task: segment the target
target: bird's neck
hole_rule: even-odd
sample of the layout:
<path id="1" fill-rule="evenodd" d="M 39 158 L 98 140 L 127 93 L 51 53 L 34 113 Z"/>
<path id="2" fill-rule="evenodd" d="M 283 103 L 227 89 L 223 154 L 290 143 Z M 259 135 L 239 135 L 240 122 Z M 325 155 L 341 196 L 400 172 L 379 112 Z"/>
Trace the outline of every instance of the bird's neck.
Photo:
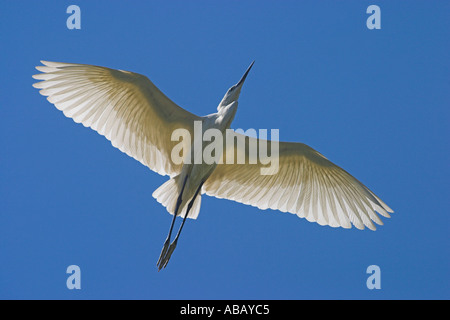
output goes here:
<path id="1" fill-rule="evenodd" d="M 222 130 L 230 127 L 231 123 L 233 120 L 236 113 L 238 104 L 237 101 L 234 101 L 225 106 L 221 105 L 219 106 L 216 120 L 215 121 L 216 125 L 218 125 Z"/>

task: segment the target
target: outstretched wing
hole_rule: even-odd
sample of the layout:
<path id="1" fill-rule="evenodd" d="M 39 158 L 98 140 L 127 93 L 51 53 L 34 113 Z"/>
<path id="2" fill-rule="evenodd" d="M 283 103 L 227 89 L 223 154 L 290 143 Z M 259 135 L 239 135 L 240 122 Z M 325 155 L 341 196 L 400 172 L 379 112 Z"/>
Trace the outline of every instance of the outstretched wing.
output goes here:
<path id="1" fill-rule="evenodd" d="M 193 122 L 201 118 L 179 107 L 167 97 L 145 76 L 131 72 L 89 65 L 40 61 L 45 65 L 36 67 L 41 73 L 32 77 L 43 81 L 33 84 L 52 103 L 68 117 L 79 123 L 91 128 L 111 141 L 112 145 L 162 175 L 174 176 L 181 171 L 182 164 L 175 164 L 171 159 L 171 151 L 176 142 L 170 141 L 173 130 L 180 128 L 188 130 L 193 134 Z"/>
<path id="2" fill-rule="evenodd" d="M 350 228 L 353 223 L 359 230 L 366 226 L 372 230 L 376 229 L 372 221 L 383 225 L 376 212 L 386 217 L 393 211 L 371 191 L 360 182 L 348 173 L 328 160 L 318 152 L 303 143 L 279 142 L 278 173 L 271 175 L 261 175 L 261 168 L 267 167 L 259 161 L 255 164 L 250 164 L 249 159 L 254 159 L 255 155 L 249 154 L 250 144 L 261 141 L 245 136 L 245 144 L 233 144 L 232 149 L 226 149 L 224 156 L 224 164 L 219 164 L 215 170 L 203 186 L 203 192 L 208 195 L 232 200 L 263 209 L 274 209 L 295 214 L 310 221 L 334 227 Z M 234 158 L 240 152 L 246 156 L 246 164 L 226 164 L 225 155 L 232 151 Z M 270 142 L 267 147 L 270 151 Z M 243 136 L 236 133 L 239 138 Z"/>

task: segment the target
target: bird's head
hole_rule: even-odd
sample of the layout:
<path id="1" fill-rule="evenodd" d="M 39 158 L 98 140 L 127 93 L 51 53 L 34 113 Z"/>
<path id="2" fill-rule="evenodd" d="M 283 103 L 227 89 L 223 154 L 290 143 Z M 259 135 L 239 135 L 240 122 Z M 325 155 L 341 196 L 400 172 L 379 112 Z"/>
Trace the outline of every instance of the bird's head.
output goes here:
<path id="1" fill-rule="evenodd" d="M 234 85 L 230 88 L 228 90 L 224 96 L 218 107 L 218 112 L 222 108 L 228 105 L 233 102 L 237 101 L 239 97 L 242 87 L 247 76 L 254 63 L 254 61 L 253 61 L 248 68 L 238 83 Z"/>

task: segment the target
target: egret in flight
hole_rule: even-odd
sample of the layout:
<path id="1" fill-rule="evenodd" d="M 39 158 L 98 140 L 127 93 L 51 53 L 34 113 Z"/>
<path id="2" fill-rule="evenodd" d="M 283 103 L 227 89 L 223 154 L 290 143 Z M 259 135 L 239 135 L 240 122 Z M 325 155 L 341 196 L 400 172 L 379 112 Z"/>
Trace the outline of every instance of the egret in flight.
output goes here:
<path id="1" fill-rule="evenodd" d="M 165 95 L 145 76 L 132 72 L 91 65 L 40 61 L 44 65 L 35 67 L 41 72 L 32 78 L 43 81 L 32 84 L 35 88 L 68 117 L 96 131 L 111 141 L 112 145 L 161 175 L 167 175 L 171 178 L 152 194 L 173 216 L 169 232 L 157 263 L 158 270 L 165 268 L 175 248 L 186 218 L 196 219 L 199 213 L 202 194 L 232 200 L 263 209 L 272 209 L 291 213 L 321 225 L 349 228 L 353 225 L 360 230 L 366 227 L 375 231 L 374 223 L 383 224 L 378 214 L 387 217 L 393 212 L 382 200 L 355 178 L 310 147 L 302 143 L 278 142 L 278 168 L 275 174 L 261 174 L 262 162 L 251 163 L 205 162 L 186 161 L 180 163 L 173 160 L 172 151 L 178 142 L 172 139 L 173 130 L 182 129 L 194 135 L 194 122 L 201 122 L 203 130 L 216 129 L 223 133 L 228 129 L 235 116 L 242 87 L 253 63 L 249 67 L 239 82 L 228 90 L 219 104 L 215 113 L 202 117 L 193 114 L 178 106 Z M 224 145 L 222 157 L 228 153 L 237 154 L 241 151 L 249 158 L 249 145 L 259 138 L 244 136 L 245 144 L 240 144 Z M 172 232 L 177 215 L 183 218 L 177 234 L 171 243 Z M 191 158 L 195 156 L 195 147 L 186 152 Z"/>

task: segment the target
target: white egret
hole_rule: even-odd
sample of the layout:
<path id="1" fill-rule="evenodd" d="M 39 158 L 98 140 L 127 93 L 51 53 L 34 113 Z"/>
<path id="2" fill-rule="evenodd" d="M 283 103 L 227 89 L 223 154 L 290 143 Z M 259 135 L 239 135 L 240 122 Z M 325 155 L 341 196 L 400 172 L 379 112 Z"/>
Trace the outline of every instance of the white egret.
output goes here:
<path id="1" fill-rule="evenodd" d="M 169 99 L 145 76 L 131 72 L 90 65 L 41 61 L 44 65 L 35 68 L 43 73 L 32 76 L 41 81 L 32 85 L 52 103 L 67 116 L 106 137 L 114 146 L 161 175 L 167 175 L 171 178 L 152 194 L 173 216 L 169 232 L 157 264 L 159 270 L 166 266 L 175 248 L 182 228 L 187 218 L 196 219 L 200 210 L 201 194 L 229 199 L 263 209 L 268 208 L 292 213 L 322 225 L 349 228 L 353 225 L 360 229 L 368 228 L 375 231 L 374 223 L 383 224 L 377 213 L 387 217 L 392 210 L 370 190 L 348 173 L 305 144 L 286 142 L 279 142 L 278 171 L 271 175 L 261 175 L 260 170 L 264 165 L 260 162 L 254 164 L 204 163 L 175 163 L 170 155 L 177 142 L 171 139 L 172 131 L 181 128 L 194 135 L 194 121 L 201 121 L 204 130 L 214 128 L 224 132 L 230 125 L 235 115 L 242 86 L 253 64 L 247 70 L 239 82 L 228 90 L 219 104 L 217 113 L 201 117 L 184 110 Z M 257 138 L 245 137 L 245 144 L 232 145 L 233 150 L 224 149 L 222 153 L 243 151 L 250 158 L 248 145 Z M 171 244 L 171 233 L 177 216 L 183 217 L 179 231 Z M 194 156 L 192 147 L 189 156 Z"/>

